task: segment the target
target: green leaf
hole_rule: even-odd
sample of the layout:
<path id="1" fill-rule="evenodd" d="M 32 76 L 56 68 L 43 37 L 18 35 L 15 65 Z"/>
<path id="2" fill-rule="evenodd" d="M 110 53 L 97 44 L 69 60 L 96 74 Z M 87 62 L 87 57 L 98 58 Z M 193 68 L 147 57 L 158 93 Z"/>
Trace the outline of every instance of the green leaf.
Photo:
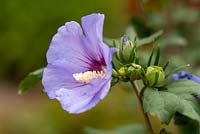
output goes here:
<path id="1" fill-rule="evenodd" d="M 149 112 L 151 115 L 159 117 L 162 123 L 168 124 L 173 116 L 177 112 L 193 120 L 200 122 L 200 105 L 195 98 L 196 95 L 200 94 L 200 85 L 192 81 L 186 80 L 179 80 L 181 81 L 176 81 L 167 86 L 167 90 L 165 90 L 159 91 L 158 89 L 154 89 L 150 88 L 146 89 L 144 93 L 143 107 L 145 112 Z"/>
<path id="2" fill-rule="evenodd" d="M 144 98 L 143 107 L 145 112 L 149 112 L 150 114 L 154 116 L 158 116 L 160 119 L 162 123 L 168 124 L 173 115 L 177 111 L 173 108 L 176 107 L 176 103 L 177 99 L 175 95 L 166 92 L 160 91 L 160 92 L 156 89 L 147 88 L 145 92 L 144 93 Z"/>
<path id="3" fill-rule="evenodd" d="M 25 92 L 31 88 L 33 87 L 40 82 L 41 82 L 43 72 L 43 68 L 42 68 L 40 69 L 39 69 L 35 71 L 28 74 L 25 79 L 21 81 L 19 85 L 19 89 L 18 94 L 21 94 Z"/>
<path id="4" fill-rule="evenodd" d="M 160 46 L 164 47 L 173 46 L 186 46 L 187 42 L 187 40 L 183 37 L 176 33 L 172 33 L 166 37 L 165 38 L 161 40 L 160 44 L 163 44 Z"/>
<path id="5" fill-rule="evenodd" d="M 89 127 L 85 129 L 85 133 L 88 134 L 146 134 L 145 131 L 145 129 L 142 125 L 138 124 L 134 124 L 132 125 L 122 126 L 117 128 L 113 130 L 98 130 L 100 129 L 89 128 Z"/>
<path id="6" fill-rule="evenodd" d="M 142 39 L 138 41 L 137 47 L 138 46 L 139 47 L 145 45 L 151 44 L 155 42 L 160 39 L 160 38 L 163 34 L 163 31 L 161 30 L 148 37 Z"/>

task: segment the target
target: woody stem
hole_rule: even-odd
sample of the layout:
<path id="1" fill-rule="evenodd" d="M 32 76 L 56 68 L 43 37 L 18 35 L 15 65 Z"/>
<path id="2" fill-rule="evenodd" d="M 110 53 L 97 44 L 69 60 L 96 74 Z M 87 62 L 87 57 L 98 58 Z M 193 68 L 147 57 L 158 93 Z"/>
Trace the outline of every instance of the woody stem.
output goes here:
<path id="1" fill-rule="evenodd" d="M 137 85 L 136 81 L 134 81 L 132 82 L 131 80 L 131 84 L 134 90 L 139 101 L 140 107 L 144 116 L 144 118 L 146 122 L 146 124 L 151 134 L 153 134 L 153 129 L 149 118 L 147 113 L 144 112 L 143 107 L 143 98 L 142 100 L 143 93 L 146 88 L 147 87 L 143 87 L 140 93 L 139 90 L 139 89 Z"/>

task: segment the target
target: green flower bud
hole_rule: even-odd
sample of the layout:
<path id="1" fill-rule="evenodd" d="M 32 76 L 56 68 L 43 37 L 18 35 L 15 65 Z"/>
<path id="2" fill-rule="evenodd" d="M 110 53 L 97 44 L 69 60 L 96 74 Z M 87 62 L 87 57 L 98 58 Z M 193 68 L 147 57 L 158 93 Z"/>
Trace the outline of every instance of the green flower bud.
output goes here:
<path id="1" fill-rule="evenodd" d="M 126 76 L 126 72 L 125 67 L 121 67 L 118 71 L 121 76 Z"/>
<path id="2" fill-rule="evenodd" d="M 135 58 L 136 52 L 136 48 L 134 44 L 133 45 L 132 41 L 128 40 L 129 39 L 125 36 L 121 38 L 119 46 L 119 50 L 117 54 L 118 57 L 122 63 L 129 63 L 133 62 L 133 61 Z"/>
<path id="3" fill-rule="evenodd" d="M 142 71 L 142 67 L 140 65 L 133 63 L 132 63 L 130 67 L 128 69 L 128 73 L 131 81 L 137 80 L 141 78 Z"/>
<path id="4" fill-rule="evenodd" d="M 149 66 L 146 71 L 146 74 L 145 75 L 148 82 L 149 87 L 150 86 L 154 86 L 158 85 L 165 80 L 165 72 L 164 72 L 162 67 L 156 66 Z"/>

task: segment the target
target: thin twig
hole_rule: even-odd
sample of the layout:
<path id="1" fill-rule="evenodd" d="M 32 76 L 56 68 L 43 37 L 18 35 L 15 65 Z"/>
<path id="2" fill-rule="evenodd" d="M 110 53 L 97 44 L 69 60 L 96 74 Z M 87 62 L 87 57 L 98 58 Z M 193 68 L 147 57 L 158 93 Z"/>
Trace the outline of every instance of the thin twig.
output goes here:
<path id="1" fill-rule="evenodd" d="M 143 103 L 142 96 L 140 96 L 144 94 L 140 94 L 139 89 L 136 83 L 136 81 L 134 81 L 130 83 L 132 84 L 132 85 L 137 97 L 139 101 L 140 107 L 144 116 L 146 123 L 149 129 L 151 134 L 153 134 L 153 128 L 152 128 L 150 120 L 147 113 L 144 112 L 143 107 Z M 144 88 L 140 91 L 145 92 L 142 90 L 145 90 L 146 86 L 145 88 L 143 87 Z"/>

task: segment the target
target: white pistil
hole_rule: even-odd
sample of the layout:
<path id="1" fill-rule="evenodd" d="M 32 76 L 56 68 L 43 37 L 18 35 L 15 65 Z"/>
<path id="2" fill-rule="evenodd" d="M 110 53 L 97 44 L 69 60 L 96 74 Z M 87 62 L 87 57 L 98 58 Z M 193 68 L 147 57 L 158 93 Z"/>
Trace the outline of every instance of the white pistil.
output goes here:
<path id="1" fill-rule="evenodd" d="M 93 79 L 98 78 L 104 78 L 106 74 L 106 69 L 104 69 L 100 71 L 87 71 L 82 73 L 81 71 L 81 73 L 77 73 L 73 74 L 73 77 L 78 81 L 84 83 L 90 83 Z"/>

